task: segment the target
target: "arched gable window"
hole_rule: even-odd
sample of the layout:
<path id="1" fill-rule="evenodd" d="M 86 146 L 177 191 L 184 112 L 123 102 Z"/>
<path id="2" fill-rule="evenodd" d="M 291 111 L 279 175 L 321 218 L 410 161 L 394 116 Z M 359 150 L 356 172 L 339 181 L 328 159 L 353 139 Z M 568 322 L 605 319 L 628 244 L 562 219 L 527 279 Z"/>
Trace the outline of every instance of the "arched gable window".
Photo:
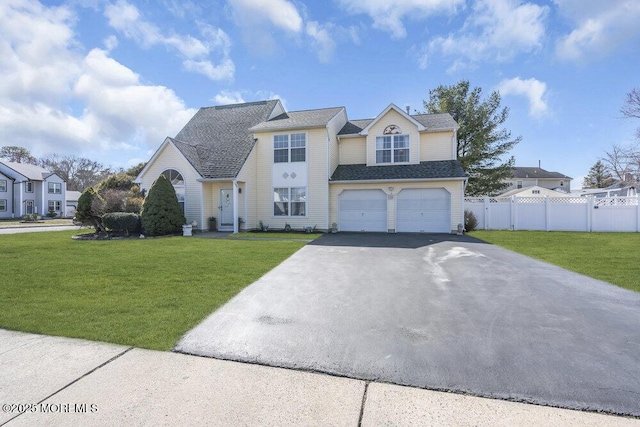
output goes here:
<path id="1" fill-rule="evenodd" d="M 169 181 L 173 186 L 175 190 L 178 201 L 184 212 L 185 206 L 185 185 L 183 177 L 177 170 L 173 169 L 167 169 L 162 173 Z"/>

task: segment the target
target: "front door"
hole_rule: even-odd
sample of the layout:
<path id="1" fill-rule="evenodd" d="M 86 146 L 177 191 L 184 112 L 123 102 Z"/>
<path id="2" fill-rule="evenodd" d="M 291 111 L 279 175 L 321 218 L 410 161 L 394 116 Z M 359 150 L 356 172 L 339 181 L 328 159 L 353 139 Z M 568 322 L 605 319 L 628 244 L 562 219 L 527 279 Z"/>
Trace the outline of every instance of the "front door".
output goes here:
<path id="1" fill-rule="evenodd" d="M 25 203 L 25 213 L 28 214 L 33 214 L 34 212 L 34 201 L 32 200 L 26 200 Z"/>
<path id="2" fill-rule="evenodd" d="M 220 219 L 219 230 L 233 230 L 234 217 L 233 208 L 233 193 L 232 189 L 221 189 L 219 202 L 220 202 L 219 208 L 220 212 Z"/>

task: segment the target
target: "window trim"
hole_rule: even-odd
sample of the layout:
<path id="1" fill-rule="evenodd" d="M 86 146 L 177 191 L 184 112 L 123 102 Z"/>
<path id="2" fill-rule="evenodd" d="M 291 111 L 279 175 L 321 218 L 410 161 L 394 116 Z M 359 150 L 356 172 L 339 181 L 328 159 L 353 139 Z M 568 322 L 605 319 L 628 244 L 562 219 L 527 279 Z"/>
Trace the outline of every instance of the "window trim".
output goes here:
<path id="1" fill-rule="evenodd" d="M 378 165 L 403 164 L 408 164 L 411 160 L 411 140 L 409 134 L 394 134 L 392 135 L 388 135 L 376 136 L 375 141 L 375 164 Z M 378 161 L 378 153 L 388 151 L 390 154 L 390 161 Z M 396 161 L 397 152 L 406 150 L 408 160 Z M 383 148 L 378 148 L 378 141 L 384 141 L 385 138 L 390 138 L 390 148 L 384 148 L 384 142 L 383 143 Z M 398 147 L 398 139 L 406 140 L 406 147 Z"/>
<path id="2" fill-rule="evenodd" d="M 7 192 L 8 187 L 8 181 L 5 179 L 0 179 L 0 192 Z"/>
<path id="3" fill-rule="evenodd" d="M 280 218 L 308 218 L 308 186 L 301 187 L 272 187 L 272 208 L 271 217 L 275 219 Z M 304 202 L 296 201 L 292 201 L 292 189 L 304 189 Z M 287 189 L 287 198 L 286 202 L 281 202 L 283 201 L 276 202 L 275 198 L 276 190 L 282 190 Z M 304 205 L 304 215 L 292 215 L 292 208 L 294 203 L 299 203 Z M 276 215 L 275 211 L 276 203 L 286 203 L 286 215 Z"/>
<path id="4" fill-rule="evenodd" d="M 55 212 L 61 212 L 62 210 L 62 204 L 60 200 L 48 200 L 48 212 L 53 210 Z M 51 205 L 53 204 L 53 209 L 51 209 Z M 56 204 L 58 208 L 57 210 L 56 208 Z"/>
<path id="5" fill-rule="evenodd" d="M 272 152 L 273 150 L 272 160 L 273 164 L 286 163 L 307 163 L 308 154 L 308 143 L 307 145 L 308 137 L 307 132 L 292 132 L 284 134 L 285 133 L 274 134 L 272 140 Z M 302 147 L 298 146 L 294 147 L 292 137 L 295 135 L 304 135 Z M 304 149 L 304 160 L 292 160 L 294 150 L 297 152 Z M 286 143 L 286 147 L 276 147 L 276 139 L 281 139 L 286 136 Z M 286 161 L 276 161 L 276 153 L 286 152 Z M 284 141 L 282 140 L 278 143 L 283 143 Z"/>
<path id="6" fill-rule="evenodd" d="M 33 181 L 26 181 L 25 184 L 25 193 L 33 193 L 34 191 Z"/>
<path id="7" fill-rule="evenodd" d="M 179 170 L 175 168 L 170 167 L 162 171 L 160 175 L 164 175 L 169 181 L 173 187 L 177 197 L 178 201 L 182 208 L 184 213 L 186 214 L 186 205 L 187 207 L 186 198 L 186 184 L 184 176 Z M 180 176 L 182 184 L 173 184 L 171 177 L 171 171 L 175 172 Z M 165 173 L 169 173 L 166 176 Z"/>
<path id="8" fill-rule="evenodd" d="M 62 194 L 62 183 L 54 182 L 48 182 L 48 193 L 51 194 Z M 57 188 L 60 191 L 56 191 Z"/>
<path id="9" fill-rule="evenodd" d="M 0 210 L 1 212 L 5 212 L 7 211 L 8 201 L 7 199 L 0 199 Z M 2 204 L 4 204 L 4 208 L 2 208 Z"/>

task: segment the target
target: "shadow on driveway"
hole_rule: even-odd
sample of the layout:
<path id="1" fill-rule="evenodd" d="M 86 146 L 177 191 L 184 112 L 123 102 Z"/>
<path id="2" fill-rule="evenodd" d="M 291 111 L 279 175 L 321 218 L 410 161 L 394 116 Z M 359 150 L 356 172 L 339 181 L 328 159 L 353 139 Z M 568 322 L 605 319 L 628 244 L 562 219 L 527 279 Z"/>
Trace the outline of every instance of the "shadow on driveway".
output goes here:
<path id="1" fill-rule="evenodd" d="M 349 377 L 570 408 L 640 416 L 640 295 L 465 236 L 435 235 L 341 234 L 324 236 L 306 246 L 243 291 L 183 337 L 174 350 L 204 356 L 327 373 Z"/>

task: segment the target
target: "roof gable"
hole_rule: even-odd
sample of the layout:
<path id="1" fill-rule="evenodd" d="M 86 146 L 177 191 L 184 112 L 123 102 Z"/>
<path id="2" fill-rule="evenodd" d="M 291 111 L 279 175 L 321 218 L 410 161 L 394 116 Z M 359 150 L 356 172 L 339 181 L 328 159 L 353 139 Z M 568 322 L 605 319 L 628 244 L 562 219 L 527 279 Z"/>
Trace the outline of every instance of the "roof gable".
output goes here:
<path id="1" fill-rule="evenodd" d="M 284 111 L 279 100 L 263 101 L 201 108 L 176 136 L 170 139 L 174 145 L 193 166 L 204 179 L 227 178 L 231 179 L 237 176 L 255 144 L 254 138 L 250 129 L 254 126 L 269 119 L 273 115 Z"/>
<path id="2" fill-rule="evenodd" d="M 363 128 L 360 132 L 361 135 L 368 135 L 369 130 L 379 121 L 390 111 L 393 110 L 412 123 L 418 128 L 418 131 L 422 131 L 425 130 L 425 126 L 403 110 L 398 107 L 392 103 L 375 118 Z"/>
<path id="3" fill-rule="evenodd" d="M 142 178 L 167 146 L 170 145 L 179 153 L 184 157 L 186 161 L 190 163 L 193 168 L 199 173 L 197 168 L 193 164 L 185 155 L 186 149 L 184 151 L 178 148 L 179 142 L 172 138 L 167 137 L 143 168 L 134 180 L 135 183 L 141 183 Z"/>

